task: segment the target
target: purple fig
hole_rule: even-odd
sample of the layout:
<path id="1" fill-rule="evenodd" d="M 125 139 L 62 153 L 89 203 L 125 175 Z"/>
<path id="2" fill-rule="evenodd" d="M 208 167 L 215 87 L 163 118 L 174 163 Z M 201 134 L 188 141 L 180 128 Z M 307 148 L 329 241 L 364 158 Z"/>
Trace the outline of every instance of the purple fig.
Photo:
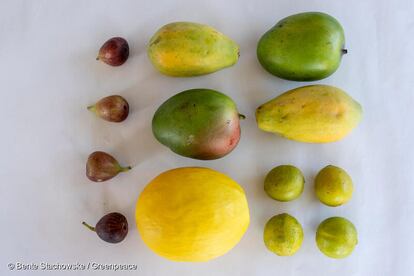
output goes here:
<path id="1" fill-rule="evenodd" d="M 99 237 L 103 240 L 109 243 L 118 243 L 122 241 L 126 236 L 128 232 L 128 224 L 127 220 L 125 216 L 117 212 L 113 212 L 106 215 L 101 218 L 98 222 L 95 227 L 91 226 L 85 222 L 82 222 L 82 224 L 92 231 L 96 232 Z"/>
<path id="2" fill-rule="evenodd" d="M 119 66 L 123 64 L 128 58 L 129 54 L 129 46 L 127 42 L 124 38 L 118 37 L 113 37 L 104 43 L 100 49 L 98 55 L 96 59 L 100 60 L 109 65 L 114 66 Z"/>
<path id="3" fill-rule="evenodd" d="M 96 151 L 89 155 L 86 166 L 86 176 L 92 181 L 96 182 L 100 182 L 108 180 L 114 177 L 119 173 L 128 171 L 132 168 L 130 166 L 124 167 L 120 166 L 120 165 L 116 159 L 110 155 L 104 152 Z"/>
<path id="4" fill-rule="evenodd" d="M 103 98 L 93 105 L 86 107 L 91 111 L 101 118 L 107 121 L 114 122 L 119 122 L 124 121 L 127 117 L 129 113 L 129 105 L 127 101 L 122 97 L 118 95 L 114 95 Z"/>

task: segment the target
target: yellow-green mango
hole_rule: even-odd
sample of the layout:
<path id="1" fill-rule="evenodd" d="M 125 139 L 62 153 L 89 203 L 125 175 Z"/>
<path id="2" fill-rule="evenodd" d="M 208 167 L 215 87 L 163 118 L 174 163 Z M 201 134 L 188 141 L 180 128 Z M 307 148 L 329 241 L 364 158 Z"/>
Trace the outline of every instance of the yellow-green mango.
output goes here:
<path id="1" fill-rule="evenodd" d="M 209 26 L 190 22 L 174 22 L 166 25 L 159 29 L 150 40 L 147 51 L 152 64 L 163 74 L 176 77 L 187 77 L 208 74 L 233 65 L 238 61 L 239 53 L 239 46 L 231 39 Z"/>
<path id="2" fill-rule="evenodd" d="M 324 143 L 333 142 L 341 139 L 351 132 L 351 130 L 357 126 L 362 117 L 362 110 L 361 105 L 340 89 L 332 86 L 324 85 L 310 85 L 291 90 L 284 93 L 272 100 L 258 107 L 256 111 L 256 120 L 259 128 L 265 131 L 270 132 L 277 133 L 289 139 L 302 142 L 315 143 Z"/>

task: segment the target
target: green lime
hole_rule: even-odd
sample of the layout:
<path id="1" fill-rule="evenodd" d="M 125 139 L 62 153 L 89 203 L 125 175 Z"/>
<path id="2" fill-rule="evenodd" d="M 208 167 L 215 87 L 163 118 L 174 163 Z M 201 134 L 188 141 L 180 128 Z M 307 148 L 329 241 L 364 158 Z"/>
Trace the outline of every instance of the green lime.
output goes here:
<path id="1" fill-rule="evenodd" d="M 321 202 L 329 206 L 335 207 L 343 204 L 347 202 L 351 199 L 353 191 L 353 183 L 351 178 L 344 170 L 340 168 L 335 166 L 329 165 L 324 168 L 320 171 L 316 177 L 315 182 L 315 191 L 317 196 Z"/>
<path id="2" fill-rule="evenodd" d="M 316 242 L 318 247 L 322 253 L 329 257 L 334 258 L 344 258 L 351 254 L 358 242 L 357 231 L 354 225 L 348 220 L 344 218 L 340 217 L 332 217 L 323 221 L 318 227 L 316 234 Z"/>
<path id="3" fill-rule="evenodd" d="M 288 214 L 284 213 L 273 217 L 266 223 L 264 231 L 264 242 L 267 248 L 274 253 L 280 256 L 289 256 L 295 254 L 301 246 L 304 236 L 302 227 L 298 221 L 293 217 Z"/>
<path id="4" fill-rule="evenodd" d="M 274 168 L 268 173 L 265 179 L 264 184 L 264 189 L 269 196 L 276 200 L 281 201 L 290 201 L 295 199 L 299 197 L 303 191 L 304 187 L 304 179 L 303 175 L 299 169 L 291 165 L 282 165 Z"/>

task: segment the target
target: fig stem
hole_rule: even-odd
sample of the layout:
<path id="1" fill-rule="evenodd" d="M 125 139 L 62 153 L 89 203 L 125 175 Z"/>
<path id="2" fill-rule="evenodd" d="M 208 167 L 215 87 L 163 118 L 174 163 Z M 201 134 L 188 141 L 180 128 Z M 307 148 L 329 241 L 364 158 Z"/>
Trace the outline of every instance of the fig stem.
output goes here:
<path id="1" fill-rule="evenodd" d="M 130 166 L 126 166 L 128 167 L 120 167 L 120 171 L 123 172 L 125 172 L 130 170 L 133 168 Z"/>
<path id="2" fill-rule="evenodd" d="M 82 224 L 90 230 L 96 232 L 95 227 L 90 226 L 90 225 L 83 221 Z"/>
<path id="3" fill-rule="evenodd" d="M 242 114 L 239 114 L 239 119 L 243 119 L 241 120 L 246 119 L 246 116 Z"/>
<path id="4" fill-rule="evenodd" d="M 90 111 L 95 113 L 96 112 L 96 108 L 95 105 L 90 105 L 92 106 L 88 106 L 87 109 Z"/>
<path id="5" fill-rule="evenodd" d="M 348 50 L 346 49 L 342 49 L 342 54 L 347 54 L 348 52 Z"/>

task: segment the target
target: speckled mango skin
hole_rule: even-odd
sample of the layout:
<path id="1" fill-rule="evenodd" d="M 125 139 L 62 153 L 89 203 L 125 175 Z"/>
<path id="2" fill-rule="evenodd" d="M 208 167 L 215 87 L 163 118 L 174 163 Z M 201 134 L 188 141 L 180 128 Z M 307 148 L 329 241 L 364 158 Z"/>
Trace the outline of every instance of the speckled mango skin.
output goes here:
<path id="1" fill-rule="evenodd" d="M 233 65 L 238 61 L 239 53 L 239 46 L 228 37 L 209 26 L 196 23 L 186 22 L 176 22 L 165 25 L 157 31 L 151 39 L 148 46 L 148 55 L 153 65 L 162 73 L 169 76 L 180 77 L 186 77 L 197 76 L 211 73 Z"/>
<path id="2" fill-rule="evenodd" d="M 262 66 L 269 72 L 274 75 L 284 79 L 298 81 L 310 81 L 319 80 L 327 77 L 336 71 L 340 64 L 342 56 L 346 51 L 343 49 L 345 41 L 344 32 L 339 22 L 334 18 L 327 14 L 318 12 L 307 12 L 290 16 L 283 19 L 261 37 L 257 49 L 257 56 Z"/>
<path id="3" fill-rule="evenodd" d="M 160 106 L 154 115 L 152 122 L 152 130 L 155 137 L 159 142 L 168 147 L 174 152 L 180 155 L 196 159 L 208 160 L 221 158 L 232 151 L 238 143 L 240 138 L 240 133 L 239 114 L 236 105 L 231 98 L 217 91 L 206 89 L 192 89 L 180 93 L 170 98 Z"/>
<path id="4" fill-rule="evenodd" d="M 272 100 L 258 107 L 256 111 L 256 120 L 259 128 L 265 131 L 270 132 L 277 133 L 289 139 L 302 142 L 315 143 L 325 143 L 337 141 L 343 138 L 353 130 L 358 124 L 362 117 L 362 110 L 361 105 L 340 89 L 332 86 L 324 85 L 312 85 L 302 87 L 288 91 L 284 93 Z"/>

